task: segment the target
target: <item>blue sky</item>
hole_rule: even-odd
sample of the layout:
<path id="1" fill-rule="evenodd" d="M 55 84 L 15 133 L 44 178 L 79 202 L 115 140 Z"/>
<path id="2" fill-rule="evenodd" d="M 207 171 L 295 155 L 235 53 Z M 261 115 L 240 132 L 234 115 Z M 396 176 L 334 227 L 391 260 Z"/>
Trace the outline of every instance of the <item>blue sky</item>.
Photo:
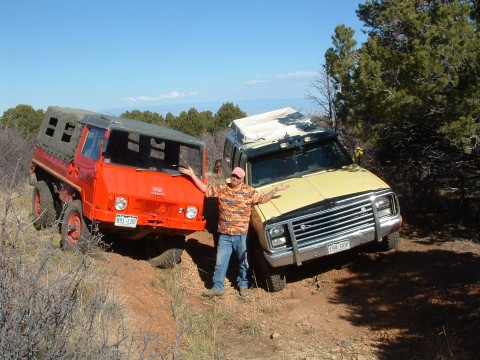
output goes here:
<path id="1" fill-rule="evenodd" d="M 174 0 L 86 0 L 78 1 L 56 0 L 0 0 L 0 113 L 19 104 L 28 104 L 37 109 L 55 105 L 113 113 L 120 111 L 150 107 L 177 108 L 184 103 L 200 109 L 202 103 L 212 104 L 228 102 L 243 104 L 271 101 L 280 107 L 285 99 L 303 99 L 320 68 L 326 50 L 332 46 L 331 38 L 337 25 L 344 24 L 355 29 L 357 41 L 365 37 L 360 31 L 362 25 L 354 12 L 363 1 L 345 0 Z M 215 112 L 219 107 L 208 109 Z"/>

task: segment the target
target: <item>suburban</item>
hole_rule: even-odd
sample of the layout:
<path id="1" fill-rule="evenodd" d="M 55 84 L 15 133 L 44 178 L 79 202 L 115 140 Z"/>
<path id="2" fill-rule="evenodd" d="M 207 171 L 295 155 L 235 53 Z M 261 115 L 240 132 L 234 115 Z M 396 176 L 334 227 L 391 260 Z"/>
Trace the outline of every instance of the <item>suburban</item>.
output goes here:
<path id="1" fill-rule="evenodd" d="M 245 182 L 266 195 L 279 182 L 288 184 L 289 188 L 275 196 L 269 203 L 254 205 L 250 223 L 249 241 L 253 248 L 257 268 L 269 291 L 280 291 L 286 286 L 285 268 L 291 265 L 300 266 L 306 262 L 366 244 L 374 245 L 377 250 L 388 250 L 398 247 L 401 222 L 400 208 L 397 196 L 386 183 L 356 163 L 339 141 L 336 133 L 316 125 L 308 118 L 292 108 L 285 108 L 232 121 L 225 143 L 221 168 L 222 178 L 227 181 L 233 168 L 240 166 L 246 171 Z"/>

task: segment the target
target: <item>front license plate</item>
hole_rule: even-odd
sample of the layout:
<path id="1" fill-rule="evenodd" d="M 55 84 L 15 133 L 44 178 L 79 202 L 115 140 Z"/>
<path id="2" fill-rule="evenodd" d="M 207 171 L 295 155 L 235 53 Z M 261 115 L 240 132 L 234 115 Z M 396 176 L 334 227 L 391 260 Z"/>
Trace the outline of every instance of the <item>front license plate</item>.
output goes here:
<path id="1" fill-rule="evenodd" d="M 123 215 L 117 214 L 115 220 L 115 226 L 134 228 L 135 228 L 137 224 L 137 216 Z"/>
<path id="2" fill-rule="evenodd" d="M 339 252 L 350 249 L 350 243 L 348 239 L 347 239 L 345 240 L 344 240 L 328 245 L 328 253 L 331 254 Z"/>

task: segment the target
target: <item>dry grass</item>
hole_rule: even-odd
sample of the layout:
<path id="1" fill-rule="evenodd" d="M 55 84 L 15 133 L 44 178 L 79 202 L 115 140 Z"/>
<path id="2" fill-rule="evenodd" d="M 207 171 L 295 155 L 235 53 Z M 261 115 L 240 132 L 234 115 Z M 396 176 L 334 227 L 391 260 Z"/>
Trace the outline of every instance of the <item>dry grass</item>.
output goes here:
<path id="1" fill-rule="evenodd" d="M 0 352 L 3 358 L 40 358 L 125 359 L 129 358 L 148 359 L 177 358 L 170 352 L 153 354 L 147 351 L 149 339 L 135 337 L 130 333 L 124 317 L 121 304 L 117 299 L 109 283 L 93 264 L 93 260 L 90 256 L 62 251 L 59 246 L 60 240 L 58 231 L 55 227 L 41 231 L 34 230 L 30 214 L 31 187 L 26 186 L 10 187 L 5 185 L 0 193 L 0 222 L 1 226 L 0 267 Z"/>
<path id="2" fill-rule="evenodd" d="M 203 359 L 216 359 L 222 344 L 223 334 L 231 317 L 230 313 L 220 309 L 213 304 L 209 304 L 208 308 L 201 311 L 193 308 L 187 301 L 186 294 L 181 286 L 182 267 L 178 266 L 160 273 L 160 281 L 163 286 L 172 296 L 172 306 L 174 315 L 177 325 L 177 334 L 185 335 L 185 342 L 182 347 L 182 359 L 190 359 L 194 360 Z"/>

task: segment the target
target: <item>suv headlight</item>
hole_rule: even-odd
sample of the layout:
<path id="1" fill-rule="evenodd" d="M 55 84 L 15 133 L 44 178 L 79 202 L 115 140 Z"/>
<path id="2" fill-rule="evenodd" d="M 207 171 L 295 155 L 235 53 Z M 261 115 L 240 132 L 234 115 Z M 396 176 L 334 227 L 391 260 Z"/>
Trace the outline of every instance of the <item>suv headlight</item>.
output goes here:
<path id="1" fill-rule="evenodd" d="M 270 240 L 271 243 L 274 248 L 283 246 L 287 243 L 287 239 L 285 235 L 285 226 L 283 225 L 278 225 L 272 227 L 267 230 Z"/>
<path id="2" fill-rule="evenodd" d="M 128 202 L 127 201 L 124 197 L 117 197 L 115 200 L 115 205 L 114 205 L 116 210 L 119 211 L 120 211 L 124 210 L 127 206 Z"/>
<path id="3" fill-rule="evenodd" d="M 391 206 L 390 197 L 388 196 L 382 196 L 377 198 L 376 198 L 374 202 L 375 206 L 376 206 L 379 217 L 387 216 L 391 216 L 392 214 L 392 210 Z"/>
<path id="4" fill-rule="evenodd" d="M 197 208 L 193 206 L 188 206 L 186 210 L 186 214 L 185 215 L 187 219 L 193 219 L 197 216 L 198 212 Z"/>

